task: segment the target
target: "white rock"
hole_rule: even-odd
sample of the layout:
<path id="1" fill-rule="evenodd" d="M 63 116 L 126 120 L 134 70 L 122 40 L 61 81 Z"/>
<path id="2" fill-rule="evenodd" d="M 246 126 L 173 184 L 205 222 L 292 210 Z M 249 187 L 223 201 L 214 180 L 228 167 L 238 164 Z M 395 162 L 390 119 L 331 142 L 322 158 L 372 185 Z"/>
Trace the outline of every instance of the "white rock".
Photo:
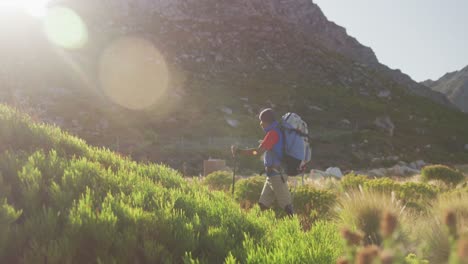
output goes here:
<path id="1" fill-rule="evenodd" d="M 222 107 L 220 110 L 226 114 L 228 115 L 232 115 L 233 114 L 233 110 L 230 108 L 226 107 Z"/>
<path id="2" fill-rule="evenodd" d="M 234 119 L 226 118 L 226 122 L 232 127 L 234 127 L 234 128 L 239 126 L 239 121 Z"/>
<path id="3" fill-rule="evenodd" d="M 341 170 L 340 169 L 340 168 L 335 167 L 331 167 L 329 168 L 324 172 L 328 175 L 331 176 L 333 176 L 338 178 L 342 178 L 343 176 L 343 174 Z"/>
<path id="4" fill-rule="evenodd" d="M 384 117 L 377 117 L 374 123 L 377 127 L 382 129 L 389 133 L 390 136 L 393 136 L 394 134 L 395 125 L 394 124 L 388 115 Z"/>
<path id="5" fill-rule="evenodd" d="M 325 111 L 323 109 L 317 106 L 309 106 L 309 109 L 318 111 L 322 112 L 320 111 Z"/>
<path id="6" fill-rule="evenodd" d="M 340 121 L 341 124 L 346 125 L 351 125 L 351 123 L 348 119 L 344 119 Z"/>
<path id="7" fill-rule="evenodd" d="M 377 96 L 380 98 L 389 98 L 391 95 L 391 91 L 387 90 L 382 90 L 384 91 L 380 91 Z"/>

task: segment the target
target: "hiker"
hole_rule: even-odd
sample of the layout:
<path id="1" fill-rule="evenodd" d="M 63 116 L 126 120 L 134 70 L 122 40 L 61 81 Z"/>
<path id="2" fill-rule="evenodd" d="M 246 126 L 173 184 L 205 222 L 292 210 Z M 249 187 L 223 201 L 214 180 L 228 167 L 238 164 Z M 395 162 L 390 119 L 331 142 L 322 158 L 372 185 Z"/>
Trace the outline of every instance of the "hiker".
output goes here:
<path id="1" fill-rule="evenodd" d="M 291 196 L 287 183 L 288 177 L 281 172 L 281 161 L 283 157 L 283 150 L 282 146 L 284 138 L 280 130 L 279 123 L 276 119 L 273 110 L 269 108 L 261 112 L 259 116 L 261 126 L 266 134 L 260 146 L 256 149 L 240 149 L 236 146 L 231 147 L 232 153 L 235 158 L 237 155 L 254 156 L 252 157 L 263 155 L 265 152 L 264 159 L 264 164 L 267 177 L 259 201 L 260 210 L 267 210 L 272 206 L 275 200 L 277 201 L 279 206 L 285 210 L 288 215 L 293 216 L 293 208 Z"/>

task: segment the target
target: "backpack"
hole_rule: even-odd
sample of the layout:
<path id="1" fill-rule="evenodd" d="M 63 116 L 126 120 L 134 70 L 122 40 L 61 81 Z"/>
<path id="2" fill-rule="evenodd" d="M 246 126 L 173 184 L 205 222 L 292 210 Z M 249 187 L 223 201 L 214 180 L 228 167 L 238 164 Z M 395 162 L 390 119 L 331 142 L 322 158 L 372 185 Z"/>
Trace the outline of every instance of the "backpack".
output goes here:
<path id="1" fill-rule="evenodd" d="M 307 124 L 298 114 L 292 113 L 287 113 L 281 118 L 280 127 L 283 137 L 283 165 L 288 176 L 296 176 L 300 174 L 304 166 L 311 161 L 311 150 L 308 133 L 309 133 Z"/>

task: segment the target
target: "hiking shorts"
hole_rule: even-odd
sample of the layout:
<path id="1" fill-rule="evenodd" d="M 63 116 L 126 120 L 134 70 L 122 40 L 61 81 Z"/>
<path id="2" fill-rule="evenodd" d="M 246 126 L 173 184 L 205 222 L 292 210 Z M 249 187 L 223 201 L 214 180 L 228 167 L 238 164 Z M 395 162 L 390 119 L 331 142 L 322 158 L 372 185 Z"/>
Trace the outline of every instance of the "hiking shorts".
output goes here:
<path id="1" fill-rule="evenodd" d="M 292 204 L 291 194 L 290 193 L 287 182 L 288 177 L 285 175 L 281 176 L 277 175 L 275 176 L 271 176 L 266 179 L 261 195 L 259 202 L 270 209 L 276 199 L 279 206 L 284 210 L 288 205 Z"/>

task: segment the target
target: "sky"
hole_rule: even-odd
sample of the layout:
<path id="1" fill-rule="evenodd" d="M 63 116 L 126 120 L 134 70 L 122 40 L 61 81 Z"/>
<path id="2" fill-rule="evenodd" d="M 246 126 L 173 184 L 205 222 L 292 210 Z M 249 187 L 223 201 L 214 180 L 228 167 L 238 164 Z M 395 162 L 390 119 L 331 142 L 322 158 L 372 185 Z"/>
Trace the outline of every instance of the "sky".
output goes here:
<path id="1" fill-rule="evenodd" d="M 329 20 L 347 29 L 348 34 L 356 38 L 361 43 L 372 48 L 376 54 L 380 62 L 394 69 L 400 69 L 417 81 L 423 81 L 429 79 L 437 80 L 446 73 L 459 70 L 468 65 L 468 0 L 312 0 L 319 5 Z"/>

